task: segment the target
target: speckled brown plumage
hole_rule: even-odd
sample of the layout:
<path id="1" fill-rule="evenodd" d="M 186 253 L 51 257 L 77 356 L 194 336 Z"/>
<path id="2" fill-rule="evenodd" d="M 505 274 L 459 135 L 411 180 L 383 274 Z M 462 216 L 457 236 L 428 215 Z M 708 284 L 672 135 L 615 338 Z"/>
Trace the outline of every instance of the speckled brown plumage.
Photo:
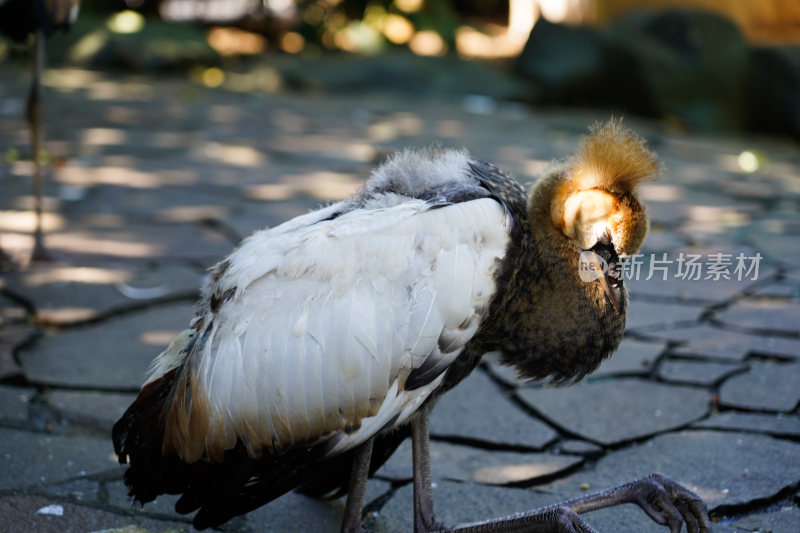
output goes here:
<path id="1" fill-rule="evenodd" d="M 621 339 L 625 321 L 625 303 L 619 315 L 607 302 L 601 288 L 583 282 L 578 276 L 578 258 L 580 251 L 550 224 L 533 225 L 527 217 L 520 222 L 521 234 L 518 243 L 509 250 L 501 274 L 498 295 L 491 305 L 489 316 L 473 341 L 484 351 L 500 351 L 502 362 L 516 367 L 522 377 L 534 379 L 550 379 L 559 382 L 579 379 L 592 370 L 617 347 Z M 515 204 L 514 212 L 528 200 L 513 189 L 505 192 L 506 201 Z M 529 215 L 532 220 L 541 219 L 548 215 L 539 203 L 532 203 Z M 549 185 L 558 182 L 552 174 L 540 183 L 542 197 L 549 194 Z"/>
<path id="2" fill-rule="evenodd" d="M 553 167 L 534 187 L 528 199 L 518 184 L 495 168 L 482 182 L 506 207 L 518 222 L 520 235 L 513 239 L 499 274 L 498 290 L 487 317 L 472 342 L 475 351 L 501 351 L 501 362 L 515 366 L 520 376 L 536 380 L 547 379 L 558 383 L 578 380 L 593 370 L 616 349 L 623 335 L 627 306 L 624 289 L 620 309 L 615 309 L 599 284 L 581 280 L 578 267 L 579 255 L 583 250 L 554 223 L 553 212 L 564 208 L 553 204 L 587 189 L 615 195 L 615 210 L 623 215 L 613 230 L 615 254 L 635 253 L 643 241 L 648 228 L 646 213 L 634 194 L 638 182 L 655 178 L 660 168 L 659 163 L 640 138 L 622 127 L 618 120 L 593 128 L 593 134 L 582 142 L 573 158 Z"/>

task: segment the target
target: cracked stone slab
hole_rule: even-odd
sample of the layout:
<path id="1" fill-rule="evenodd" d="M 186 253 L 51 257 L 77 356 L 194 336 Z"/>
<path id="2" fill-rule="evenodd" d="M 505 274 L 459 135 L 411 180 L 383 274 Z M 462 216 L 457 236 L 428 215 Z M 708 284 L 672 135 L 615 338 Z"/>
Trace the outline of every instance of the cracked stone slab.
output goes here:
<path id="1" fill-rule="evenodd" d="M 448 525 L 452 525 L 504 516 L 546 506 L 558 502 L 557 498 L 552 495 L 539 492 L 533 489 L 503 488 L 478 484 L 441 481 L 435 483 L 432 491 L 437 519 Z M 413 520 L 412 485 L 407 484 L 396 491 L 371 522 L 374 533 L 407 533 L 414 530 Z"/>
<path id="2" fill-rule="evenodd" d="M 594 470 L 578 472 L 566 478 L 557 480 L 541 487 L 565 497 L 580 494 L 582 484 L 588 484 L 591 491 L 607 488 L 645 476 L 653 472 L 660 472 L 699 494 L 705 501 L 710 511 L 723 506 L 742 506 L 752 502 L 771 498 L 800 481 L 800 463 L 796 460 L 800 453 L 800 444 L 763 435 L 703 430 L 685 430 L 679 432 L 660 435 L 642 444 L 613 452 L 599 459 Z"/>
<path id="3" fill-rule="evenodd" d="M 151 183 L 149 187 L 130 187 L 97 183 L 91 185 L 91 195 L 84 201 L 71 207 L 72 220 L 81 215 L 86 219 L 107 213 L 108 206 L 114 206 L 113 215 L 123 216 L 131 220 L 145 220 L 163 223 L 201 222 L 212 219 L 228 217 L 237 201 L 237 191 L 232 184 L 204 184 L 192 179 L 190 183 Z M 81 167 L 82 179 L 90 179 L 95 176 L 101 180 L 104 172 L 108 167 Z M 137 173 L 146 169 L 151 174 L 170 172 L 160 160 L 155 166 L 146 164 L 137 165 Z M 202 170 L 184 160 L 184 172 L 196 171 L 198 179 Z"/>
<path id="4" fill-rule="evenodd" d="M 710 386 L 724 378 L 747 369 L 747 365 L 718 362 L 690 361 L 677 359 L 667 359 L 660 364 L 658 370 L 658 375 L 662 380 L 675 383 Z"/>
<path id="5" fill-rule="evenodd" d="M 5 423 L 12 423 L 16 425 L 23 424 L 28 421 L 28 407 L 31 400 L 36 394 L 36 390 L 24 387 L 16 387 L 0 385 L 0 422 Z"/>
<path id="6" fill-rule="evenodd" d="M 62 500 L 33 495 L 14 495 L 0 498 L 0 514 L 3 518 L 4 531 L 47 533 L 78 533 L 108 531 L 116 531 L 128 533 L 175 532 L 192 533 L 197 531 L 188 524 L 179 522 L 172 522 L 145 517 L 134 517 L 122 514 L 116 514 L 100 509 L 66 502 Z"/>
<path id="7" fill-rule="evenodd" d="M 692 427 L 711 429 L 723 429 L 758 432 L 781 437 L 800 437 L 800 416 L 794 413 L 790 414 L 779 413 L 774 415 L 770 414 L 746 413 L 729 411 L 717 414 L 696 423 Z"/>
<path id="8" fill-rule="evenodd" d="M 748 372 L 734 376 L 726 380 L 722 385 L 719 392 L 719 400 L 721 405 L 749 409 L 787 412 L 793 410 L 800 402 L 800 387 L 796 384 L 800 383 L 800 363 L 782 364 L 770 362 L 752 362 Z"/>
<path id="9" fill-rule="evenodd" d="M 26 377 L 30 382 L 86 388 L 114 388 L 138 390 L 144 380 L 150 361 L 167 346 L 173 336 L 187 327 L 194 314 L 192 304 L 180 303 L 159 306 L 111 318 L 96 324 L 71 328 L 65 331 L 47 334 L 19 354 Z"/>
<path id="10" fill-rule="evenodd" d="M 181 297 L 196 298 L 203 276 L 195 270 L 180 266 L 163 266 L 151 267 L 139 264 L 127 266 L 87 266 L 39 265 L 31 269 L 13 273 L 9 280 L 9 289 L 31 303 L 36 311 L 36 320 L 41 323 L 63 326 L 96 319 L 117 311 L 164 299 Z"/>
<path id="11" fill-rule="evenodd" d="M 797 240 L 796 236 L 761 233 L 756 237 L 759 248 L 763 251 L 765 256 L 769 258 L 776 263 L 789 267 L 800 264 L 800 253 L 797 246 Z"/>
<path id="12" fill-rule="evenodd" d="M 756 335 L 727 330 L 707 325 L 669 330 L 648 332 L 648 336 L 662 339 L 682 344 L 671 349 L 671 353 L 682 356 L 729 360 L 743 360 L 749 355 L 759 355 L 786 358 L 800 359 L 800 340 Z"/>
<path id="13" fill-rule="evenodd" d="M 557 437 L 556 432 L 544 423 L 528 415 L 504 395 L 494 383 L 481 371 L 476 371 L 440 399 L 432 411 L 430 419 L 430 430 L 433 436 L 476 440 L 501 445 L 527 447 L 535 449 L 541 449 Z"/>
<path id="14" fill-rule="evenodd" d="M 782 299 L 789 299 L 800 300 L 800 286 L 797 281 L 781 280 L 757 289 L 754 293 L 754 296 L 759 297 Z"/>
<path id="15" fill-rule="evenodd" d="M 749 532 L 755 532 L 759 531 L 773 533 L 796 533 L 800 522 L 800 508 L 786 506 L 774 511 L 750 515 L 735 521 L 733 525 L 742 531 Z"/>
<path id="16" fill-rule="evenodd" d="M 196 261 L 210 266 L 232 251 L 233 245 L 224 235 L 204 224 L 183 223 L 155 224 L 132 222 L 113 216 L 107 217 L 99 216 L 87 222 L 73 224 L 66 230 L 49 234 L 47 240 L 49 248 L 55 256 L 73 264 L 82 264 L 88 261 L 107 262 L 134 261 L 146 262 L 157 261 Z"/>
<path id="17" fill-rule="evenodd" d="M 745 280 L 739 281 L 735 279 L 729 280 L 721 279 L 716 281 L 712 280 L 683 280 L 671 278 L 664 280 L 655 278 L 648 280 L 641 279 L 625 280 L 628 285 L 629 291 L 635 297 L 655 296 L 675 299 L 680 301 L 693 302 L 705 304 L 716 304 L 724 302 L 746 291 L 760 280 L 773 275 L 775 271 L 771 269 L 763 269 L 758 280 Z"/>
<path id="18" fill-rule="evenodd" d="M 40 489 L 41 493 L 52 496 L 67 498 L 73 501 L 96 505 L 105 503 L 105 494 L 101 500 L 101 483 L 95 480 L 86 478 L 78 478 L 69 480 L 59 483 L 48 485 Z"/>
<path id="19" fill-rule="evenodd" d="M 704 416 L 708 412 L 710 398 L 709 393 L 695 388 L 665 385 L 630 378 L 586 383 L 580 383 L 566 388 L 520 388 L 515 392 L 522 401 L 555 425 L 583 438 L 604 445 L 612 445 L 682 427 Z"/>
<path id="20" fill-rule="evenodd" d="M 590 375 L 588 379 L 623 374 L 638 374 L 649 373 L 658 357 L 665 349 L 667 343 L 659 342 L 647 342 L 624 337 L 618 349 L 607 359 Z"/>
<path id="21" fill-rule="evenodd" d="M 124 413 L 127 408 L 136 398 L 136 393 L 112 393 L 88 391 L 56 390 L 46 393 L 47 405 L 56 412 L 63 423 L 91 426 L 109 433 L 116 422 Z"/>
<path id="22" fill-rule="evenodd" d="M 704 307 L 693 305 L 649 302 L 639 298 L 632 298 L 629 303 L 626 325 L 627 329 L 634 330 L 659 326 L 662 327 L 673 328 L 680 324 L 693 323 L 699 320 L 705 311 Z"/>
<path id="23" fill-rule="evenodd" d="M 12 489 L 55 482 L 92 473 L 115 468 L 116 461 L 111 440 L 77 436 L 66 436 L 37 433 L 14 429 L 0 428 L 0 469 L 5 473 L 0 478 L 0 489 Z"/>
<path id="24" fill-rule="evenodd" d="M 748 300 L 735 303 L 718 314 L 716 319 L 724 324 L 756 331 L 775 332 L 800 337 L 800 303 L 788 301 L 762 300 Z"/>
<path id="25" fill-rule="evenodd" d="M 487 450 L 432 440 L 430 452 L 433 479 L 472 482 L 490 485 L 501 485 L 531 483 L 577 466 L 583 461 L 582 457 L 542 453 L 514 452 Z M 378 470 L 377 475 L 390 479 L 399 480 L 412 479 L 412 450 L 410 440 L 406 440 L 383 466 Z"/>
<path id="26" fill-rule="evenodd" d="M 303 495 L 290 492 L 282 496 L 276 500 L 251 512 L 246 515 L 246 524 L 250 527 L 249 531 L 256 531 L 268 533 L 303 533 L 312 531 L 322 533 L 339 533 L 344 507 L 343 500 L 324 501 L 307 497 Z"/>

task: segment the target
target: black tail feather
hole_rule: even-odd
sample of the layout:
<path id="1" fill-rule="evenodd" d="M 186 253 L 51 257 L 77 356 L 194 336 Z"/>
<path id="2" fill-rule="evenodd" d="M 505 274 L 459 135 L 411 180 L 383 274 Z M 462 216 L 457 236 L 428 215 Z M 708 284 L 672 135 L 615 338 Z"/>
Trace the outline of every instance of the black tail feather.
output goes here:
<path id="1" fill-rule="evenodd" d="M 318 479 L 327 461 L 322 460 L 323 446 L 297 447 L 277 455 L 266 449 L 254 454 L 249 452 L 241 441 L 225 453 L 222 461 L 210 462 L 204 458 L 190 464 L 185 463 L 174 453 L 163 454 L 162 444 L 164 435 L 163 409 L 178 372 L 174 370 L 144 387 L 139 395 L 112 430 L 112 438 L 120 463 L 130 465 L 125 473 L 125 481 L 131 497 L 140 504 L 152 501 L 161 494 L 182 494 L 176 505 L 176 511 L 185 515 L 200 509 L 194 519 L 195 526 L 199 529 L 220 525 L 234 516 L 248 512 L 276 498 L 309 480 Z M 349 477 L 349 464 L 346 469 Z"/>

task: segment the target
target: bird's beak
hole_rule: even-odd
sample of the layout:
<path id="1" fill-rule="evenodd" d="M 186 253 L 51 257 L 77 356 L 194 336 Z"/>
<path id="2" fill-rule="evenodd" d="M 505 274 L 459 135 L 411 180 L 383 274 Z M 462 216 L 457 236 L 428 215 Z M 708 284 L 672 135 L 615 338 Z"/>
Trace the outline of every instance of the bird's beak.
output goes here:
<path id="1" fill-rule="evenodd" d="M 609 300 L 617 314 L 621 314 L 622 310 L 622 303 L 623 293 L 620 281 L 608 273 L 603 276 L 599 277 L 597 281 L 602 287 L 606 296 Z"/>
<path id="2" fill-rule="evenodd" d="M 606 296 L 613 307 L 617 314 L 621 314 L 623 294 L 621 280 L 617 279 L 614 269 L 614 265 L 602 265 L 600 257 L 594 254 L 583 256 L 584 259 L 594 263 L 591 270 L 603 274 L 594 278 L 594 282 L 600 284 Z"/>

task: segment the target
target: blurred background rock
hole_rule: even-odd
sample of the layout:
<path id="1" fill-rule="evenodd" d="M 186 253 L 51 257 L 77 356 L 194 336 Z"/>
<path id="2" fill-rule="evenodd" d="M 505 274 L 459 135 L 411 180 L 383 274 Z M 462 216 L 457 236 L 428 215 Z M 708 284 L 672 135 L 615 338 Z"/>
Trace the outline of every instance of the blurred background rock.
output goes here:
<path id="1" fill-rule="evenodd" d="M 49 64 L 138 73 L 172 73 L 189 76 L 199 84 L 236 91 L 387 92 L 401 91 L 424 97 L 471 96 L 476 113 L 503 100 L 538 106 L 577 106 L 656 118 L 679 130 L 722 132 L 756 131 L 800 140 L 800 2 L 785 0 L 433 0 L 83 0 L 79 19 L 72 32 L 53 36 L 48 45 Z M 0 62 L 26 61 L 30 50 L 0 40 Z"/>

